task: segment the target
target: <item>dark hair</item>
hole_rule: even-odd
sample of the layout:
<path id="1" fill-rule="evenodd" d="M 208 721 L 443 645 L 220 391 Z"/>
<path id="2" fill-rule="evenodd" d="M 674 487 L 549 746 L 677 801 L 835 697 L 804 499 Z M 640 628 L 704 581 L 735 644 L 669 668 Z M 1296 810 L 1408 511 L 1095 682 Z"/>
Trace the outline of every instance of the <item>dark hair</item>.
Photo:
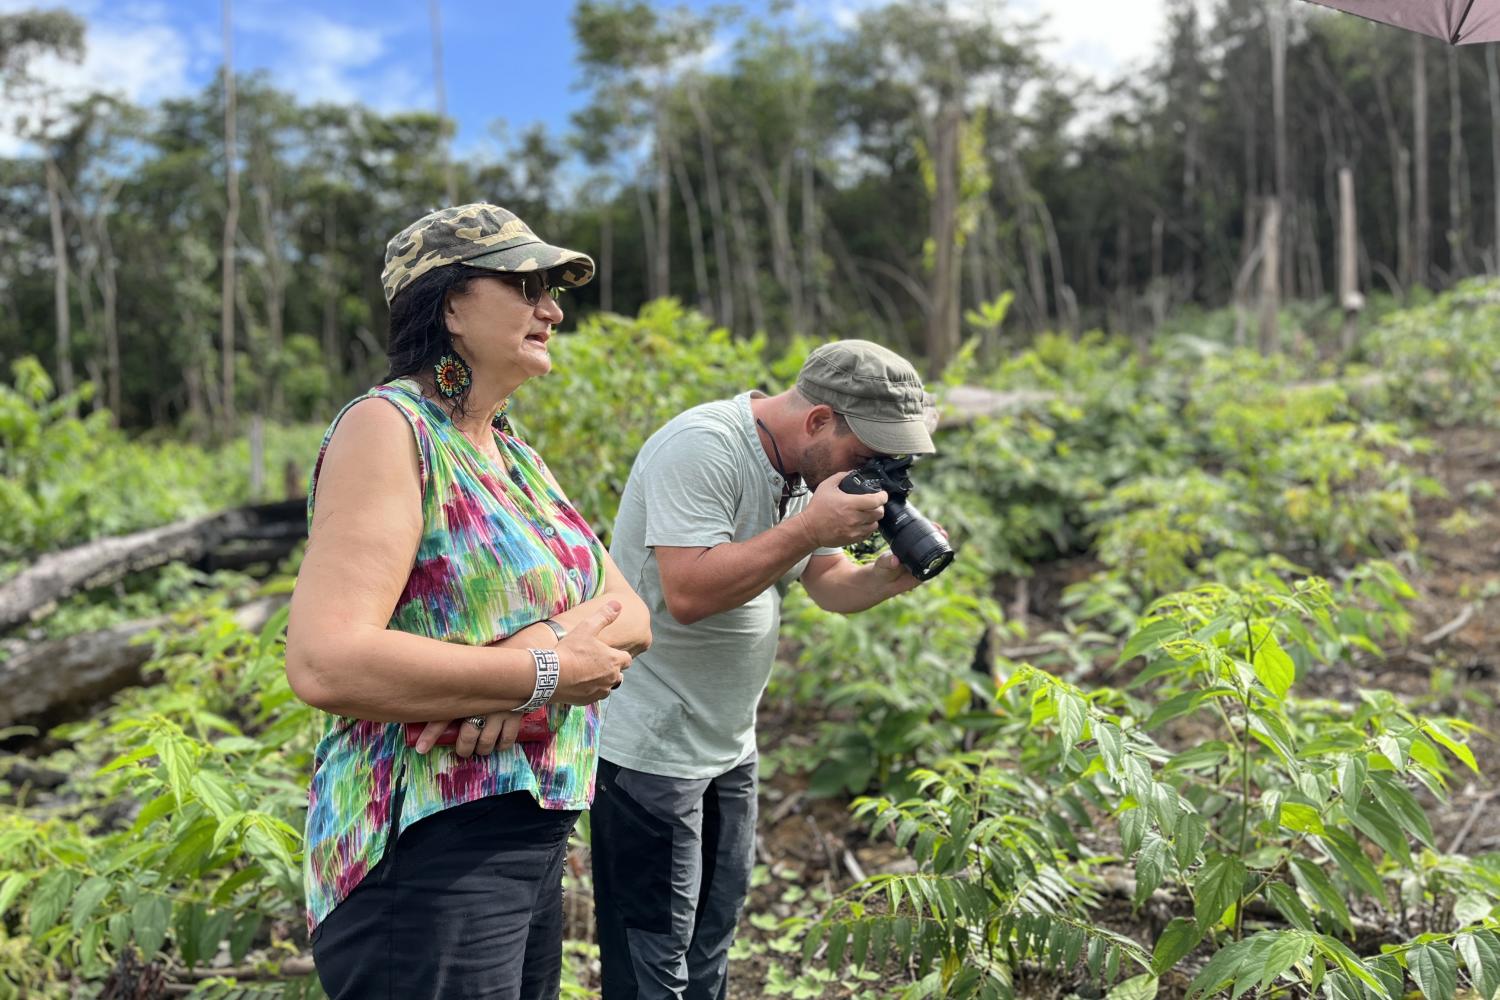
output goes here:
<path id="1" fill-rule="evenodd" d="M 390 326 L 387 350 L 389 369 L 382 381 L 388 382 L 400 377 L 414 377 L 425 385 L 434 383 L 432 371 L 438 359 L 455 350 L 444 317 L 444 309 L 450 294 L 463 294 L 475 278 L 496 276 L 496 272 L 459 264 L 451 264 L 435 268 L 416 279 L 398 294 L 390 306 Z M 467 389 L 449 401 L 455 415 L 463 416 Z"/>

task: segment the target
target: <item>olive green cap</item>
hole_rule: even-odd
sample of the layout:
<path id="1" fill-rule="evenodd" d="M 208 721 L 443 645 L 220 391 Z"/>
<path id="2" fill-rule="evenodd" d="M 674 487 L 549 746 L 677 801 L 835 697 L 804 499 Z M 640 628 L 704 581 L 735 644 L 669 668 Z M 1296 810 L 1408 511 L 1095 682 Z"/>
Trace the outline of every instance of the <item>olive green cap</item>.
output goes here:
<path id="1" fill-rule="evenodd" d="M 473 203 L 434 211 L 413 222 L 388 242 L 381 279 L 387 304 L 416 279 L 438 267 L 458 263 L 505 273 L 519 273 L 549 270 L 554 284 L 571 287 L 587 284 L 596 270 L 592 258 L 581 252 L 553 246 L 541 241 L 522 220 L 506 209 L 491 204 Z"/>
<path id="2" fill-rule="evenodd" d="M 796 388 L 810 402 L 826 404 L 848 421 L 851 430 L 869 449 L 884 455 L 915 455 L 935 452 L 931 434 L 937 424 L 936 411 L 915 367 L 900 355 L 875 343 L 861 340 L 841 340 L 820 346 L 809 355 L 797 377 Z"/>

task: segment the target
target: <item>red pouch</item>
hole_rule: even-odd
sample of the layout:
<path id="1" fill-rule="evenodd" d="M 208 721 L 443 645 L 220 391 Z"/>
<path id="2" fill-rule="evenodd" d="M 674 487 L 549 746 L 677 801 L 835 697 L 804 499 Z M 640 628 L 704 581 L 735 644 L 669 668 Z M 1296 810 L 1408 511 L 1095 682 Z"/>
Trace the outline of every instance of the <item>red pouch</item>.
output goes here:
<path id="1" fill-rule="evenodd" d="M 549 722 L 547 706 L 543 706 L 523 716 L 520 731 L 517 737 L 517 742 L 544 742 L 550 740 L 554 734 Z M 455 745 L 463 720 L 454 720 L 443 731 L 435 742 L 434 746 L 450 746 Z M 419 722 L 409 722 L 404 725 L 406 746 L 414 747 L 427 724 Z"/>

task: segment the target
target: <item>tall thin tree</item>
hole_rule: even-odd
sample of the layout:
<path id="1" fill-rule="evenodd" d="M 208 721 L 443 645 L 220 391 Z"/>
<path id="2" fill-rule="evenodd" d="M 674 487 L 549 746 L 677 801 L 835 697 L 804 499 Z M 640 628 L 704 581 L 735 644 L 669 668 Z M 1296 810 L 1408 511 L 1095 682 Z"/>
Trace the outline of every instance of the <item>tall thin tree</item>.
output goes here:
<path id="1" fill-rule="evenodd" d="M 232 0 L 222 0 L 221 10 L 223 38 L 224 136 L 226 207 L 222 240 L 221 329 L 222 428 L 225 433 L 231 433 L 235 422 L 235 296 L 236 286 L 235 249 L 239 210 L 239 188 L 236 141 L 236 106 L 232 40 Z"/>

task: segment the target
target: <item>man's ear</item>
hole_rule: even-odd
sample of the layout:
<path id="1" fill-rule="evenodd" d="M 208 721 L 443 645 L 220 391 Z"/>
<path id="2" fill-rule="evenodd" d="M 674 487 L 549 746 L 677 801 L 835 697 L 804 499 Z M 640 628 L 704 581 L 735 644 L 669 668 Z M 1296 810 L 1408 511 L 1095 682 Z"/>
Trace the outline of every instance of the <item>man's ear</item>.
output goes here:
<path id="1" fill-rule="evenodd" d="M 826 428 L 832 426 L 834 419 L 834 412 L 831 407 L 825 404 L 814 404 L 807 412 L 804 418 L 804 430 L 809 437 L 814 437 Z"/>

